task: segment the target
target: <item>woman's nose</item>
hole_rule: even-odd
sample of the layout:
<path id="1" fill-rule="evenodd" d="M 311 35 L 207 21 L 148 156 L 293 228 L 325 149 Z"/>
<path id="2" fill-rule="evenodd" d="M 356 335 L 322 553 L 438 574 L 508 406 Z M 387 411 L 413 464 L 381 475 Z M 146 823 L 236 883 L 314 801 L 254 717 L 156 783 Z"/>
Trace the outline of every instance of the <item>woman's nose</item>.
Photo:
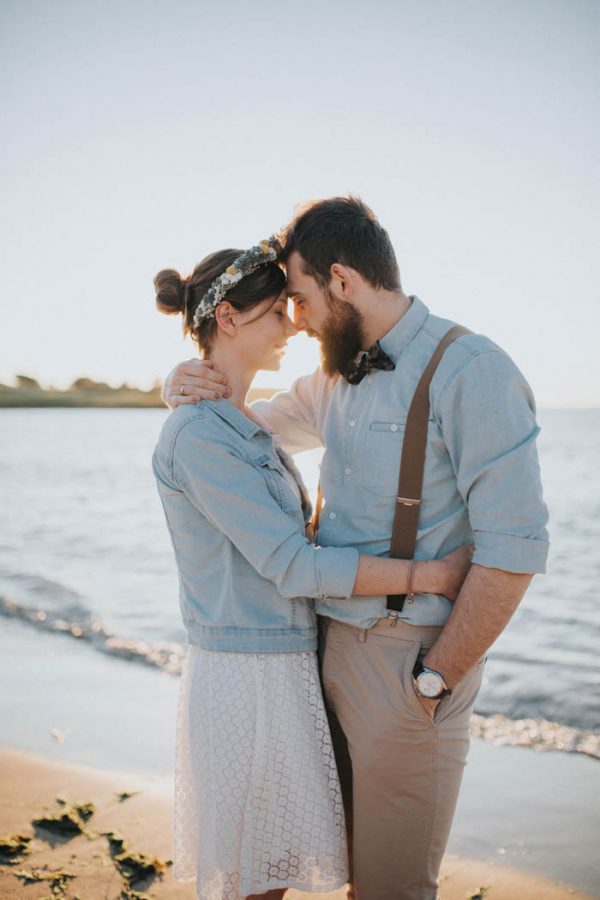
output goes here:
<path id="1" fill-rule="evenodd" d="M 298 329 L 294 321 L 287 315 L 286 329 L 288 336 L 293 336 L 298 333 Z"/>

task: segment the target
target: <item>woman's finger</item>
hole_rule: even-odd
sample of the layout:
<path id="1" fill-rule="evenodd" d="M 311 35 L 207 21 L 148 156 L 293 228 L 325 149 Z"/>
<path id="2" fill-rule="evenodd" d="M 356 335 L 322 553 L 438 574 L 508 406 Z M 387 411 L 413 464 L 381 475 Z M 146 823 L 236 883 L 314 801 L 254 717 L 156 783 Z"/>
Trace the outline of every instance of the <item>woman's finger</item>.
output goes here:
<path id="1" fill-rule="evenodd" d="M 205 400 L 221 400 L 224 394 L 222 390 L 215 391 L 214 389 L 204 387 L 204 388 L 196 387 L 192 389 L 186 386 L 184 394 L 177 392 L 168 394 L 168 403 L 170 407 L 174 408 L 179 405 L 186 403 L 196 403 Z"/>
<path id="2" fill-rule="evenodd" d="M 194 368 L 193 370 L 180 367 L 174 373 L 171 382 L 171 387 L 179 387 L 182 385 L 196 386 L 202 388 L 208 385 L 214 386 L 215 384 L 222 385 L 227 383 L 226 377 L 210 369 L 202 368 L 203 369 Z"/>

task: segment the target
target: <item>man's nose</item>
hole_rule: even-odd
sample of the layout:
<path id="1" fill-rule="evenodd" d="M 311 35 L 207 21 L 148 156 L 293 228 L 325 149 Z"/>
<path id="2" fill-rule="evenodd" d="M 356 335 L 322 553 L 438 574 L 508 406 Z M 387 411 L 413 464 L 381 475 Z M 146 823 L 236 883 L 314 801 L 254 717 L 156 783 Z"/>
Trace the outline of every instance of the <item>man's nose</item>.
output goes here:
<path id="1" fill-rule="evenodd" d="M 297 331 L 302 331 L 306 329 L 306 325 L 301 311 L 302 310 L 294 309 L 293 314 L 293 323 Z"/>

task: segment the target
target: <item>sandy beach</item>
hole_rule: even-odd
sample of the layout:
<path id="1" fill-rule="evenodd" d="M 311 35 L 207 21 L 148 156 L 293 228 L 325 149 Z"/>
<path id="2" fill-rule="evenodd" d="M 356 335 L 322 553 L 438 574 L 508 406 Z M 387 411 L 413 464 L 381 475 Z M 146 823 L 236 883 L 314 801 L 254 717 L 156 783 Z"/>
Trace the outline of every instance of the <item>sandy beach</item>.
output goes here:
<path id="1" fill-rule="evenodd" d="M 44 898 L 62 896 L 75 900 L 145 896 L 159 898 L 194 897 L 193 886 L 175 884 L 170 870 L 174 723 L 179 679 L 162 671 L 105 656 L 86 645 L 54 635 L 40 634 L 20 622 L 6 621 L 0 637 L 0 683 L 10 686 L 0 700 L 0 837 L 24 835 L 21 854 L 5 847 L 0 868 L 0 897 Z M 484 888 L 487 900 L 552 900 L 560 898 L 600 897 L 600 873 L 597 858 L 599 823 L 597 805 L 589 800 L 600 795 L 600 764 L 584 755 L 495 746 L 474 738 L 440 884 L 440 900 L 465 900 Z M 70 832 L 58 834 L 34 821 L 58 815 Z M 290 891 L 290 900 L 308 896 Z"/>
<path id="2" fill-rule="evenodd" d="M 0 831 L 4 841 L 0 848 L 0 897 L 42 899 L 51 896 L 110 900 L 121 897 L 194 898 L 193 884 L 176 884 L 170 870 L 172 804 L 169 794 L 151 779 L 103 772 L 71 764 L 59 763 L 17 751 L 1 749 L 0 766 L 2 773 Z M 451 854 L 446 856 L 441 877 L 441 900 L 484 897 L 494 900 L 513 900 L 518 897 L 533 900 L 577 900 L 592 896 L 496 862 L 482 862 Z M 290 891 L 290 900 L 321 897 L 342 900 L 344 893 L 320 895 Z M 13 837 L 14 850 L 6 844 L 7 834 Z"/>
<path id="3" fill-rule="evenodd" d="M 0 869 L 0 898 L 114 899 L 122 897 L 194 898 L 193 885 L 177 885 L 171 875 L 171 803 L 175 709 L 179 679 L 158 670 L 105 656 L 90 647 L 56 635 L 41 634 L 19 622 L 5 621 L 0 637 L 0 683 L 11 686 L 0 697 L 0 837 L 14 839 L 4 847 Z M 496 746 L 476 738 L 473 742 L 440 884 L 440 900 L 454 900 L 482 896 L 489 900 L 553 900 L 600 896 L 597 804 L 591 799 L 600 795 L 600 766 L 596 760 L 575 754 Z M 58 816 L 62 824 L 40 824 L 39 820 Z M 342 900 L 343 893 L 318 896 Z M 291 891 L 290 900 L 309 896 Z"/>

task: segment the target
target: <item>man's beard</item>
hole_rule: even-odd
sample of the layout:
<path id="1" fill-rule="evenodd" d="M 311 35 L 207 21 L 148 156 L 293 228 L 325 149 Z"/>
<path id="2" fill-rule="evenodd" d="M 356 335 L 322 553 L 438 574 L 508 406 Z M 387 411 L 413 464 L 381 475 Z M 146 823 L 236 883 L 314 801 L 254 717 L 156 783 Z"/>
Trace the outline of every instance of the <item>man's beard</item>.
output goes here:
<path id="1" fill-rule="evenodd" d="M 319 336 L 323 372 L 330 376 L 340 372 L 353 362 L 357 355 L 364 347 L 363 316 L 352 304 L 336 299 L 327 288 L 326 293 L 329 304 L 330 312 L 321 329 Z"/>

